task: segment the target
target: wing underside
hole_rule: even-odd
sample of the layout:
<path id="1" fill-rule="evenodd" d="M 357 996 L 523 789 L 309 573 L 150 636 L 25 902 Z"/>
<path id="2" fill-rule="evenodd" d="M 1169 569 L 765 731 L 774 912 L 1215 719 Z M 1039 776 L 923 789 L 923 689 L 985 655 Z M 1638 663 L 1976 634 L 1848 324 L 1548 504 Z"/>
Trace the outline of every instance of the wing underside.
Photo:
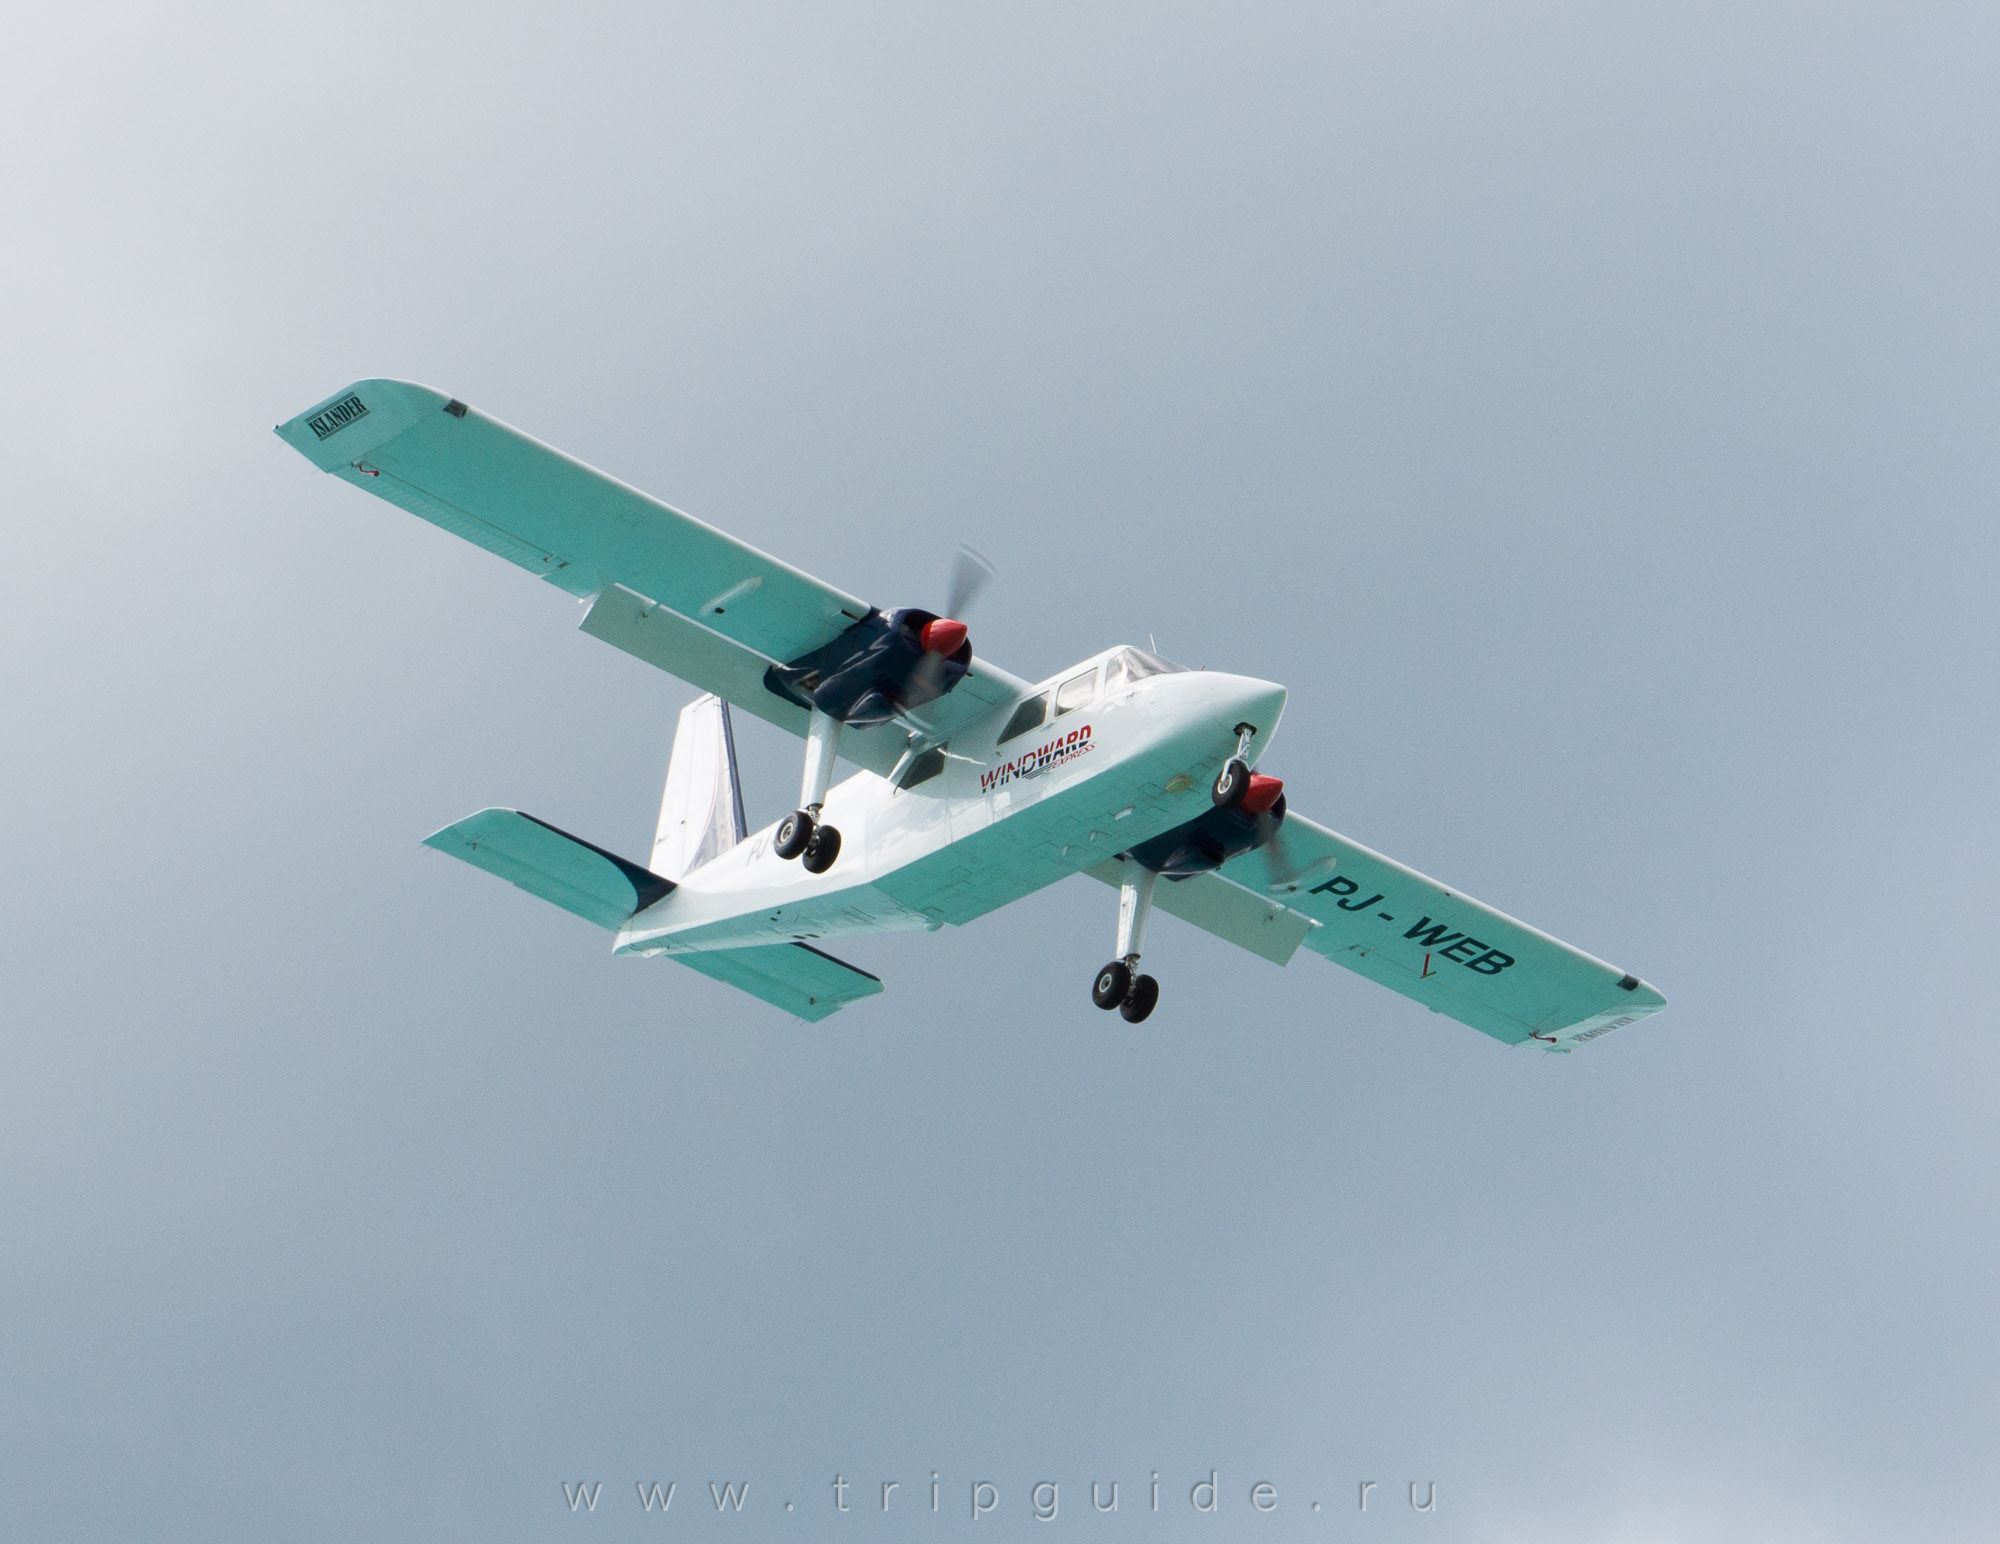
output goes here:
<path id="1" fill-rule="evenodd" d="M 1510 1044 L 1532 1041 L 1565 1051 L 1663 1009 L 1665 996 L 1636 977 L 1296 814 L 1286 815 L 1279 840 L 1236 857 L 1222 866 L 1221 875 L 1250 894 L 1274 900 L 1315 923 L 1302 946 L 1426 1006 Z"/>
<path id="2" fill-rule="evenodd" d="M 869 612 L 868 604 L 430 387 L 375 378 L 355 383 L 277 428 L 278 435 L 325 471 L 529 570 L 572 595 L 595 599 L 582 627 L 592 635 L 790 731 L 803 734 L 807 713 L 764 686 L 764 671 L 830 643 Z M 1028 684 L 977 659 L 959 687 L 906 720 L 843 736 L 842 755 L 885 775 L 912 745 L 944 741 L 963 723 L 1023 696 Z"/>
<path id="3" fill-rule="evenodd" d="M 1153 906 L 1282 966 L 1300 946 L 1510 1045 L 1532 1041 L 1563 1052 L 1659 1011 L 1666 999 L 1648 983 L 1295 814 L 1286 815 L 1279 840 L 1229 860 L 1221 869 L 1157 884 Z M 1121 856 L 1084 871 L 1114 888 L 1126 877 L 1130 860 Z"/>

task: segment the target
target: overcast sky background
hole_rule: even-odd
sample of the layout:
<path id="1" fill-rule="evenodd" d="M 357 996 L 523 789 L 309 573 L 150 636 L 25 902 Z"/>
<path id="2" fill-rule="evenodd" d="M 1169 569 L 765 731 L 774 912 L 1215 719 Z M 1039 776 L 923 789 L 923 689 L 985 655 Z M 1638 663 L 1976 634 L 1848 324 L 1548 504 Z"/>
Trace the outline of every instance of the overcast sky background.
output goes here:
<path id="1" fill-rule="evenodd" d="M 0 1532 L 17 1539 L 937 1539 L 1653 1541 L 2000 1539 L 1994 592 L 1997 14 L 1991 6 L 429 7 L 16 7 L 0 57 L 0 454 L 4 452 L 7 880 L 0 897 Z M 359 376 L 427 381 L 882 605 L 936 603 L 962 539 L 1000 567 L 974 622 L 980 652 L 1032 677 L 1119 640 L 1290 686 L 1271 759 L 1299 809 L 1659 984 L 1669 1012 L 1567 1059 L 1505 1048 L 1304 953 L 1283 972 L 1164 918 L 1148 954 L 1165 996 L 1143 1029 L 1090 1008 L 1116 898 L 1079 878 L 963 930 L 842 945 L 888 992 L 811 1029 L 671 963 L 610 960 L 602 933 L 417 845 L 450 819 L 505 803 L 643 857 L 683 686 L 577 633 L 573 600 L 312 468 L 269 427 Z M 797 742 L 743 733 L 753 826 L 780 815 L 797 782 Z M 678 1483 L 670 1519 L 640 1513 L 637 1480 Z M 746 1511 L 718 1520 L 706 1484 L 749 1480 Z M 570 1515 L 560 1483 L 602 1481 L 598 1511 Z M 1054 1524 L 1028 1511 L 1039 1480 L 1061 1485 Z M 1090 1514 L 1090 1481 L 1122 1487 L 1116 1516 Z M 1214 1468 L 1221 1511 L 1188 1505 Z"/>

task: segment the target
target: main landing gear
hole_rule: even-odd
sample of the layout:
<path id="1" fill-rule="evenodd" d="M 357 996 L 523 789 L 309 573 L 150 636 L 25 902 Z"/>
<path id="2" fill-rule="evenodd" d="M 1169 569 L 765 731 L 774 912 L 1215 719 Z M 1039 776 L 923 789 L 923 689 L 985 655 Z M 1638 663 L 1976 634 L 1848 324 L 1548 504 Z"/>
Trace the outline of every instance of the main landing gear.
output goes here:
<path id="1" fill-rule="evenodd" d="M 1100 969 L 1092 986 L 1092 1002 L 1103 1011 L 1116 1008 L 1129 1023 L 1141 1023 L 1151 1014 L 1159 999 L 1159 985 L 1153 977 L 1136 973 L 1159 873 L 1128 855 L 1121 887 L 1117 949 L 1118 957 Z M 1213 805 L 1222 809 L 1241 809 L 1252 788 L 1252 775 L 1246 756 L 1257 729 L 1246 721 L 1235 724 L 1236 749 L 1220 770 L 1211 788 Z M 1282 785 L 1274 779 L 1259 779 L 1266 786 L 1252 807 L 1260 819 Z"/>
<path id="2" fill-rule="evenodd" d="M 1100 970 L 1091 989 L 1094 1005 L 1106 1011 L 1116 1008 L 1128 1023 L 1144 1022 L 1157 1004 L 1160 986 L 1151 975 L 1135 975 L 1158 874 L 1127 859 L 1127 874 L 1121 885 L 1117 949 L 1119 956 Z"/>
<path id="3" fill-rule="evenodd" d="M 803 867 L 810 873 L 823 873 L 831 867 L 840 852 L 841 838 L 838 829 L 818 822 L 830 781 L 841 727 L 840 721 L 815 708 L 809 720 L 805 766 L 799 808 L 779 823 L 773 842 L 773 852 L 781 859 L 801 858 Z"/>
<path id="4" fill-rule="evenodd" d="M 800 858 L 804 868 L 813 873 L 822 873 L 831 867 L 840 850 L 841 836 L 835 827 L 818 824 L 811 810 L 796 810 L 779 823 L 772 849 L 780 859 Z"/>

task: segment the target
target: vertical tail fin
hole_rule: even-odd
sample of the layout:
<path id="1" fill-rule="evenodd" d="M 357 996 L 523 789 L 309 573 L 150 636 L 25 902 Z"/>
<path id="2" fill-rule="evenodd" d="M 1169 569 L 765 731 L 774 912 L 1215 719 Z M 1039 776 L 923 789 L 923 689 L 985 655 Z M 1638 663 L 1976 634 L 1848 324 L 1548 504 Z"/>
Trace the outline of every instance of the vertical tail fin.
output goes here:
<path id="1" fill-rule="evenodd" d="M 653 873 L 676 880 L 742 841 L 747 834 L 728 705 L 715 695 L 703 695 L 680 711 L 650 864 Z"/>

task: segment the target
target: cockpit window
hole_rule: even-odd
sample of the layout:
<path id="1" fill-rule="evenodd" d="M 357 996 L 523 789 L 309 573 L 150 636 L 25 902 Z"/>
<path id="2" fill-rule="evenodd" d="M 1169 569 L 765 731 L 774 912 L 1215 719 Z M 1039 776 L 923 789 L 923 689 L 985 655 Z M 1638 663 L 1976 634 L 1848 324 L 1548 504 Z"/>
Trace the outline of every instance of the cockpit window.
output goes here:
<path id="1" fill-rule="evenodd" d="M 1185 668 L 1148 652 L 1129 647 L 1120 650 L 1112 656 L 1107 666 L 1106 681 L 1107 693 L 1152 676 L 1171 673 L 1185 673 Z"/>
<path id="2" fill-rule="evenodd" d="M 1041 725 L 1045 720 L 1051 693 L 1041 693 L 1022 702 L 1010 718 L 998 737 L 1000 742 L 1004 742 Z"/>
<path id="3" fill-rule="evenodd" d="M 1092 669 L 1066 680 L 1058 689 L 1055 698 L 1055 716 L 1089 705 L 1095 697 L 1096 671 Z"/>

